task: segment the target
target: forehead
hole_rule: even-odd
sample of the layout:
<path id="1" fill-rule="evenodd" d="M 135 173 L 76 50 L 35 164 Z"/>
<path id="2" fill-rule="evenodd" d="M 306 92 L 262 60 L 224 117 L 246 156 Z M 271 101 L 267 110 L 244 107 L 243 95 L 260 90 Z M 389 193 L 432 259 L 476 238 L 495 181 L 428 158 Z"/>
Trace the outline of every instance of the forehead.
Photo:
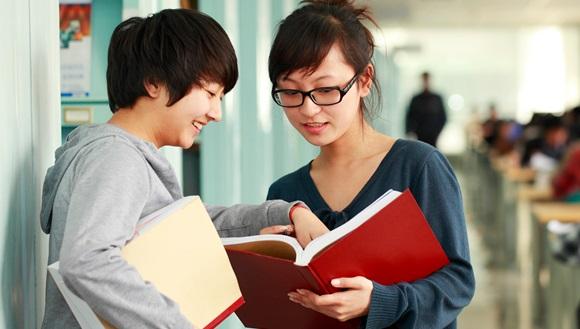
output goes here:
<path id="1" fill-rule="evenodd" d="M 281 80 L 291 80 L 295 81 L 317 79 L 326 76 L 337 76 L 339 77 L 345 74 L 353 74 L 354 70 L 350 64 L 348 64 L 339 46 L 335 43 L 331 48 L 318 67 L 314 68 L 305 68 L 291 72 L 287 75 L 283 76 Z"/>
<path id="2" fill-rule="evenodd" d="M 201 84 L 202 87 L 207 88 L 214 90 L 219 90 L 221 91 L 224 87 L 221 83 L 217 82 L 208 81 L 202 80 L 200 84 Z"/>

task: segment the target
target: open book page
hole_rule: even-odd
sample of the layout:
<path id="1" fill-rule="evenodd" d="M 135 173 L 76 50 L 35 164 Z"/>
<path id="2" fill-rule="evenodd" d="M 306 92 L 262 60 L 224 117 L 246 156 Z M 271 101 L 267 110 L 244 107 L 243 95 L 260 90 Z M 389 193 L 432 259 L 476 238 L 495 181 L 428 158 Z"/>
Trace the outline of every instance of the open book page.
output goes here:
<path id="1" fill-rule="evenodd" d="M 365 222 L 380 210 L 398 197 L 402 193 L 394 190 L 389 190 L 371 204 L 350 220 L 341 226 L 313 240 L 303 249 L 295 238 L 289 236 L 268 234 L 242 237 L 226 238 L 221 239 L 223 244 L 227 249 L 240 250 L 294 261 L 296 265 L 303 266 L 307 265 L 314 256 L 327 247 L 354 230 Z"/>
<path id="2" fill-rule="evenodd" d="M 242 237 L 222 238 L 222 244 L 229 249 L 246 251 L 269 256 L 279 258 L 295 261 L 303 251 L 302 247 L 296 239 L 287 235 L 267 234 L 262 235 L 250 236 Z"/>
<path id="3" fill-rule="evenodd" d="M 303 266 L 307 265 L 315 255 L 357 228 L 383 208 L 397 198 L 402 193 L 394 190 L 389 190 L 346 223 L 323 235 L 315 239 L 308 244 L 303 252 L 296 257 L 296 265 Z"/>

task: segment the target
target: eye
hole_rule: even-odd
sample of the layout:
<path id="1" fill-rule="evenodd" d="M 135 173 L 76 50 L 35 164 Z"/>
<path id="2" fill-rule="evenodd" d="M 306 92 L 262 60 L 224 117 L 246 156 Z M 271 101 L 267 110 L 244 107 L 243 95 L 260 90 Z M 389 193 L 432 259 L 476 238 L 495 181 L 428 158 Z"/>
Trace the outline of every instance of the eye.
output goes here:
<path id="1" fill-rule="evenodd" d="M 331 87 L 322 87 L 324 88 L 320 88 L 316 90 L 319 93 L 330 93 L 335 91 L 335 89 Z"/>
<path id="2" fill-rule="evenodd" d="M 217 97 L 215 96 L 218 95 L 214 92 L 213 92 L 210 90 L 204 88 L 204 89 L 208 94 L 210 97 L 211 98 Z"/>
<path id="3" fill-rule="evenodd" d="M 287 96 L 291 96 L 299 94 L 299 91 L 295 90 L 285 90 L 281 92 L 282 94 Z"/>

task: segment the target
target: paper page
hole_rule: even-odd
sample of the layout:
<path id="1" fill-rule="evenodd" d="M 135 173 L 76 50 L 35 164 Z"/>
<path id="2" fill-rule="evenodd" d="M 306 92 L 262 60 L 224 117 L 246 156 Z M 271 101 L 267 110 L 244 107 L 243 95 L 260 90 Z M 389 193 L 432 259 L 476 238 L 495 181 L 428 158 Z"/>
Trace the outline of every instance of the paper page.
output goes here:
<path id="1" fill-rule="evenodd" d="M 62 277 L 59 272 L 59 262 L 56 262 L 48 266 L 48 270 L 53 279 L 63 296 L 76 319 L 82 329 L 104 329 L 103 325 L 99 320 L 97 316 L 85 301 L 76 296 L 65 284 Z"/>
<path id="2" fill-rule="evenodd" d="M 325 248 L 354 230 L 365 222 L 375 214 L 398 197 L 402 193 L 394 190 L 389 190 L 380 197 L 347 222 L 335 229 L 311 241 L 306 247 L 303 253 L 297 256 L 296 265 L 303 266 L 307 265 L 313 257 Z"/>
<path id="3" fill-rule="evenodd" d="M 285 259 L 296 260 L 303 251 L 302 247 L 296 239 L 290 236 L 274 234 L 263 234 L 265 235 L 260 235 L 241 237 L 223 238 L 221 239 L 224 246 L 229 246 L 233 249 L 252 251 L 257 253 Z"/>

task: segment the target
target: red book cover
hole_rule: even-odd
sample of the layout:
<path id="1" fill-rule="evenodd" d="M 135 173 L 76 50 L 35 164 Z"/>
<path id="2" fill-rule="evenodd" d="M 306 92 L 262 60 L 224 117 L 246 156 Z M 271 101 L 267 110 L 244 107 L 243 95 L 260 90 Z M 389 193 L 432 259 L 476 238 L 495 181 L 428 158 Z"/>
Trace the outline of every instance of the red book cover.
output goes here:
<path id="1" fill-rule="evenodd" d="M 302 253 L 300 246 L 293 242 L 285 246 L 283 240 L 292 238 L 284 236 L 271 236 L 282 241 L 266 241 L 267 236 L 223 239 L 226 249 L 246 303 L 236 313 L 247 327 L 257 328 L 357 328 L 359 323 L 358 319 L 342 323 L 317 312 L 312 311 L 290 301 L 286 294 L 299 288 L 308 289 L 321 295 L 338 291 L 329 284 L 333 278 L 362 276 L 384 285 L 413 281 L 426 277 L 449 263 L 448 259 L 410 191 L 400 193 L 392 190 L 388 192 L 344 225 L 316 239 Z"/>

